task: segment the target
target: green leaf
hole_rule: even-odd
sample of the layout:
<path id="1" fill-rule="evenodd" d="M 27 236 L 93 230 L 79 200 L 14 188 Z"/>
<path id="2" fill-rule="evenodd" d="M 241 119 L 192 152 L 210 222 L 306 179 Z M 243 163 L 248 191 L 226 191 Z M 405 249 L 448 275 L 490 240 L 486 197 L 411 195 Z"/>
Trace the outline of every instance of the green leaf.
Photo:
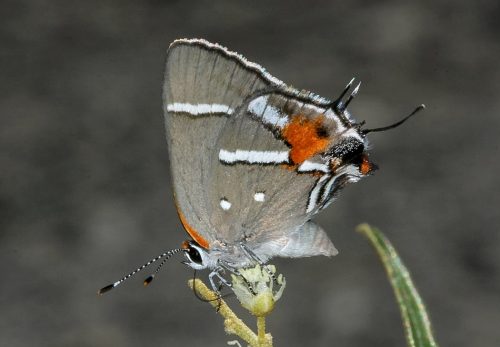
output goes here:
<path id="1" fill-rule="evenodd" d="M 438 346 L 433 337 L 431 325 L 429 317 L 423 302 L 415 287 L 408 271 L 394 248 L 389 241 L 381 231 L 366 224 L 362 224 L 357 227 L 357 231 L 361 233 L 368 238 L 376 250 L 382 261 L 394 291 L 400 309 L 407 342 L 409 347 L 436 347 Z"/>

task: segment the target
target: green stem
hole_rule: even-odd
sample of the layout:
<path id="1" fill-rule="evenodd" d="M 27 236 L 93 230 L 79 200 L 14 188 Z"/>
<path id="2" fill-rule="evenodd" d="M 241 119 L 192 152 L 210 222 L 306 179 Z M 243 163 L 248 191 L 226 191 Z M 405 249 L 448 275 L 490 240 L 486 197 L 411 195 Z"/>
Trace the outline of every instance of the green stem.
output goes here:
<path id="1" fill-rule="evenodd" d="M 258 342 L 259 346 L 263 346 L 263 347 L 268 345 L 267 343 L 265 329 L 266 329 L 266 325 L 265 316 L 260 316 L 258 317 L 257 318 L 257 322 Z"/>
<path id="2" fill-rule="evenodd" d="M 189 280 L 188 283 L 192 290 L 194 288 L 201 297 L 209 302 L 212 306 L 218 310 L 218 313 L 224 317 L 224 324 L 227 333 L 234 334 L 238 336 L 248 343 L 251 347 L 259 347 L 261 346 L 255 333 L 242 321 L 235 314 L 229 307 L 224 300 L 217 296 L 217 294 L 211 291 L 201 280 L 198 279 L 194 280 Z"/>

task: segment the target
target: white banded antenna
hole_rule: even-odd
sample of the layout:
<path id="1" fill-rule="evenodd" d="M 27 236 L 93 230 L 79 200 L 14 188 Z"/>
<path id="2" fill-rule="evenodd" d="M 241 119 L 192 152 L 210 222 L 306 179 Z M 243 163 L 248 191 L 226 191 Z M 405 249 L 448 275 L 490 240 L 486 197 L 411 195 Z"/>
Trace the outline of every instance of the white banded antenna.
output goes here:
<path id="1" fill-rule="evenodd" d="M 174 249 L 163 253 L 152 259 L 146 263 L 130 273 L 119 280 L 113 283 L 102 288 L 98 292 L 98 294 L 101 295 L 113 289 L 125 281 L 153 263 L 160 259 L 165 258 L 157 269 L 156 273 L 164 262 L 170 258 L 173 255 L 181 251 L 183 249 Z M 152 279 L 147 282 L 145 280 L 145 285 L 149 283 Z M 147 278 L 149 279 L 151 277 L 151 276 Z"/>

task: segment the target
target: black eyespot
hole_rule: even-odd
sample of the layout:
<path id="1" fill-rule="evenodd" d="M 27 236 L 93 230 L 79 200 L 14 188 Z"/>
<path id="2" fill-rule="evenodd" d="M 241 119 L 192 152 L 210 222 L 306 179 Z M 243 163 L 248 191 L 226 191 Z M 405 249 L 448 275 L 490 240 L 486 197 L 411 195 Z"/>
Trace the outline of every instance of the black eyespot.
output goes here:
<path id="1" fill-rule="evenodd" d="M 327 128 L 325 126 L 321 125 L 316 128 L 316 133 L 319 139 L 320 138 L 328 138 L 329 136 L 329 132 Z"/>
<path id="2" fill-rule="evenodd" d="M 188 249 L 188 253 L 189 259 L 193 262 L 198 264 L 202 264 L 202 258 L 198 250 L 195 248 L 191 246 Z"/>
<path id="3" fill-rule="evenodd" d="M 338 144 L 331 149 L 330 152 L 333 156 L 341 159 L 343 163 L 350 161 L 356 160 L 356 158 L 360 157 L 364 150 L 364 144 L 358 140 L 352 138 L 343 141 Z"/>

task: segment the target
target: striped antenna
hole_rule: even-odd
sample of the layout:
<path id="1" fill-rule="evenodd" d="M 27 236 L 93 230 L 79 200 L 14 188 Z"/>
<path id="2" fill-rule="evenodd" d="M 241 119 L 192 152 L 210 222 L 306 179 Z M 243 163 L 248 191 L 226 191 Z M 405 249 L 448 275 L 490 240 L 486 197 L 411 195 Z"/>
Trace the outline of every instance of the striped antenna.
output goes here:
<path id="1" fill-rule="evenodd" d="M 161 268 L 170 257 L 171 256 L 166 256 L 168 257 L 164 258 L 154 272 L 155 273 L 153 273 L 145 279 L 143 283 L 145 287 L 146 286 L 149 285 L 152 281 L 157 273 L 158 273 Z"/>
<path id="2" fill-rule="evenodd" d="M 157 256 L 127 275 L 115 282 L 102 288 L 98 291 L 98 294 L 101 295 L 113 289 L 122 283 L 126 280 L 133 276 L 156 261 L 165 257 L 161 265 L 168 259 L 173 255 L 181 251 L 183 249 L 174 249 Z M 158 271 L 160 267 L 156 270 Z"/>

